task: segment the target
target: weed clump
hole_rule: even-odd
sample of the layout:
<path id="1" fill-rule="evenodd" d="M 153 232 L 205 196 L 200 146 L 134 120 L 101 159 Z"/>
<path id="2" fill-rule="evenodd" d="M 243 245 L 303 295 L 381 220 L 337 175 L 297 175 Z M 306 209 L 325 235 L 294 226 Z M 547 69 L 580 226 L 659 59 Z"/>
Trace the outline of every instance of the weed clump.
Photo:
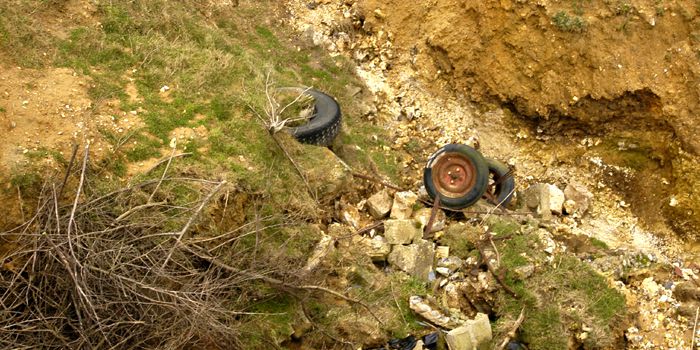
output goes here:
<path id="1" fill-rule="evenodd" d="M 570 15 L 565 11 L 558 11 L 552 18 L 553 23 L 559 30 L 567 32 L 571 32 L 580 33 L 586 30 L 587 23 L 581 16 L 575 15 Z"/>

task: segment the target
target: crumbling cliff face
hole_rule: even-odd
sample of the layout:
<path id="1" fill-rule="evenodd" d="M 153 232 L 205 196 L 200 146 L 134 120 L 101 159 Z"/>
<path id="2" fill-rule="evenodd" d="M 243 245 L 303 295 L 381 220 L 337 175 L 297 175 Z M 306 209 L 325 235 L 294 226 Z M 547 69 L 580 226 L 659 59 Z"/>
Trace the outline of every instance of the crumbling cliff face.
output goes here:
<path id="1" fill-rule="evenodd" d="M 515 113 L 531 120 L 542 133 L 579 138 L 594 136 L 603 138 L 604 144 L 634 143 L 639 154 L 646 158 L 637 167 L 639 177 L 647 177 L 652 173 L 667 172 L 671 175 L 661 181 L 641 181 L 647 188 L 632 188 L 628 190 L 660 193 L 664 201 L 654 204 L 654 210 L 660 209 L 667 223 L 683 234 L 696 238 L 700 227 L 700 217 L 696 208 L 700 200 L 700 191 L 694 185 L 700 182 L 700 139 L 695 136 L 700 133 L 700 35 L 700 7 L 693 1 L 632 0 L 626 1 L 509 1 L 436 0 L 425 2 L 408 2 L 396 0 L 360 0 L 366 30 L 388 32 L 392 39 L 397 59 L 410 60 L 419 76 L 427 81 L 443 83 L 460 95 L 476 101 L 496 101 L 511 106 Z"/>

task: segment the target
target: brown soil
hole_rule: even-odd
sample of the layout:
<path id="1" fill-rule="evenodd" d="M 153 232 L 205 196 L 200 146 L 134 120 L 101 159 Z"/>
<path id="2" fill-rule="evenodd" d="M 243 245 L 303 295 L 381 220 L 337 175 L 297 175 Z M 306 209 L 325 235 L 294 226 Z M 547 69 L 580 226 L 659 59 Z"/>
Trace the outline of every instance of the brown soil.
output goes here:
<path id="1" fill-rule="evenodd" d="M 695 115 L 700 103 L 698 84 L 700 73 L 699 9 L 696 2 L 639 0 L 624 1 L 522 2 L 509 1 L 483 2 L 464 0 L 439 0 L 428 3 L 391 0 L 361 0 L 363 28 L 392 42 L 393 59 L 388 66 L 413 65 L 416 74 L 431 88 L 442 87 L 477 101 L 505 103 L 518 115 L 533 123 L 539 134 L 552 136 L 549 144 L 566 148 L 588 136 L 600 137 L 603 143 L 596 149 L 607 163 L 622 165 L 635 170 L 632 181 L 615 180 L 613 186 L 622 191 L 637 213 L 651 224 L 665 221 L 684 236 L 697 238 L 700 226 L 696 208 L 700 195 L 696 187 L 700 161 L 700 142 L 695 136 L 700 130 L 700 123 Z M 630 140 L 634 143 L 633 150 L 625 149 Z M 669 198 L 675 198 L 674 206 L 669 205 Z"/>

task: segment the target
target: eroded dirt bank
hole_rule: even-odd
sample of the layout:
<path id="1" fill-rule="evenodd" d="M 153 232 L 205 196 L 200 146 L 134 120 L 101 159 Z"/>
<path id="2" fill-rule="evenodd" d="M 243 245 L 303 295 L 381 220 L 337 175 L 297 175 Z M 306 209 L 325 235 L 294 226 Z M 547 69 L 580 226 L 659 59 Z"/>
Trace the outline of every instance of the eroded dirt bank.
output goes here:
<path id="1" fill-rule="evenodd" d="M 635 203 L 637 214 L 652 224 L 664 221 L 689 240 L 697 240 L 700 229 L 700 218 L 696 209 L 700 193 L 694 184 L 698 181 L 700 142 L 695 136 L 700 132 L 700 124 L 697 119 L 700 64 L 699 20 L 697 3 L 690 1 L 595 1 L 484 2 L 460 0 L 444 0 L 420 2 L 362 0 L 358 2 L 363 29 L 374 34 L 385 32 L 390 40 L 394 54 L 388 61 L 388 67 L 407 64 L 414 68 L 416 76 L 432 85 L 442 86 L 465 98 L 483 102 L 496 100 L 509 106 L 517 113 L 533 121 L 539 133 L 551 138 L 550 144 L 571 145 L 571 141 L 584 142 L 586 137 L 600 137 L 599 149 L 604 162 L 634 169 L 635 179 L 620 188 L 630 202 Z M 648 195 L 638 196 L 640 189 Z"/>

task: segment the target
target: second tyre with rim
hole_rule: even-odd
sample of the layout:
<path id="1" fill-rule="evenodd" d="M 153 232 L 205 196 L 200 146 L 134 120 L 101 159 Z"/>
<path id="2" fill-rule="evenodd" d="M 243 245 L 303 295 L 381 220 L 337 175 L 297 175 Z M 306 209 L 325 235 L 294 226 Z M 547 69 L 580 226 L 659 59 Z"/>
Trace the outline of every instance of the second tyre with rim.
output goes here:
<path id="1" fill-rule="evenodd" d="M 431 155 L 424 170 L 423 180 L 427 193 L 433 200 L 440 195 L 440 202 L 442 206 L 453 209 L 462 209 L 475 203 L 483 196 L 487 188 L 489 179 L 489 167 L 484 157 L 473 148 L 462 144 L 448 144 Z"/>

